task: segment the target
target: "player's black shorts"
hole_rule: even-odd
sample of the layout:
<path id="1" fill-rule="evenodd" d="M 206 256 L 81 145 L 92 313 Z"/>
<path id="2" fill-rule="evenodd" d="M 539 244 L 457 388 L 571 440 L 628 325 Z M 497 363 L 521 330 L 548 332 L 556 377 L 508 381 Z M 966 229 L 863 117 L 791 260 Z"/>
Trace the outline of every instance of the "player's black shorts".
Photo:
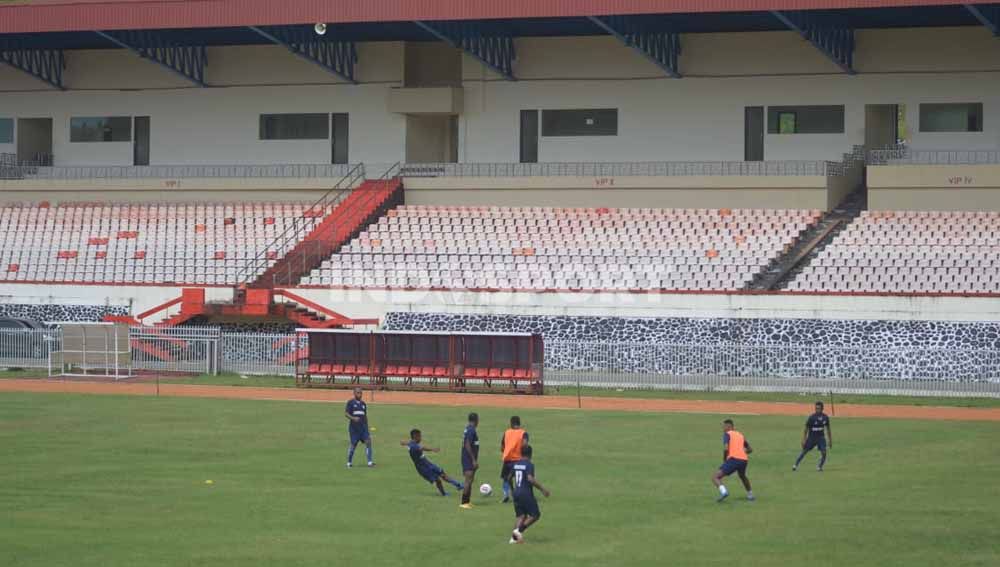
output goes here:
<path id="1" fill-rule="evenodd" d="M 468 472 L 476 470 L 470 457 L 463 451 L 462 460 L 462 468 L 463 472 Z"/>
<path id="2" fill-rule="evenodd" d="M 500 475 L 501 480 L 508 481 L 512 473 L 512 469 L 514 462 L 503 462 Z"/>
<path id="3" fill-rule="evenodd" d="M 810 435 L 807 439 L 805 444 L 803 448 L 806 451 L 812 450 L 813 448 L 817 448 L 821 451 L 826 451 L 827 447 L 827 443 L 824 435 L 814 436 Z"/>
<path id="4" fill-rule="evenodd" d="M 535 518 L 540 518 L 540 512 L 537 501 L 533 496 L 521 498 L 514 497 L 514 505 L 515 515 L 519 517 L 524 515 L 531 516 Z"/>
<path id="5" fill-rule="evenodd" d="M 735 472 L 739 472 L 745 475 L 748 462 L 745 460 L 729 458 L 721 465 L 720 470 L 723 474 L 723 476 L 728 476 Z"/>

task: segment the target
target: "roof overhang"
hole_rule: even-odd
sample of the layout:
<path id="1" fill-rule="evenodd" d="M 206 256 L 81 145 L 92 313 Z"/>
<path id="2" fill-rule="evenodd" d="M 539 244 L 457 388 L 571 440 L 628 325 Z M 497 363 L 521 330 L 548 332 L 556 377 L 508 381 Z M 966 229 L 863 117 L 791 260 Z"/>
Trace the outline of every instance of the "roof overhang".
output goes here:
<path id="1" fill-rule="evenodd" d="M 364 0 L 331 2 L 327 0 L 0 0 L 0 34 L 110 30 L 213 28 L 324 23 L 328 24 L 460 20 L 493 20 L 535 18 L 585 18 L 594 16 L 657 14 L 683 14 L 817 10 L 872 9 L 991 4 L 989 1 L 933 0 L 672 0 L 554 0 L 435 0 L 431 2 L 418 2 L 414 0 Z"/>

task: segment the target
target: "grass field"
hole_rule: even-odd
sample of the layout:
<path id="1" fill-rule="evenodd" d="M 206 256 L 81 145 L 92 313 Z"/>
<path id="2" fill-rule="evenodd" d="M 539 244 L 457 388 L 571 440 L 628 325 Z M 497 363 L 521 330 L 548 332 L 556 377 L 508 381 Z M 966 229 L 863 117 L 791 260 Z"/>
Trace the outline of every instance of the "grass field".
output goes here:
<path id="1" fill-rule="evenodd" d="M 444 499 L 417 476 L 400 441 L 411 427 L 421 427 L 427 444 L 444 448 L 431 459 L 457 475 L 460 438 L 467 409 L 370 405 L 378 468 L 344 469 L 345 422 L 338 404 L 0 393 L 0 443 L 5 457 L 0 472 L 0 566 L 402 565 L 419 567 L 457 564 L 535 566 L 608 565 L 1000 565 L 996 507 L 1000 491 L 989 475 L 1000 467 L 1000 454 L 992 448 L 1000 428 L 993 423 L 834 420 L 835 446 L 825 473 L 813 472 L 814 455 L 797 474 L 790 471 L 803 419 L 774 417 L 734 417 L 755 448 L 749 471 L 759 501 L 744 502 L 738 481 L 728 483 L 735 497 L 720 505 L 708 478 L 720 460 L 720 415 L 520 411 L 535 446 L 538 477 L 554 494 L 542 502 L 543 520 L 528 532 L 528 545 L 507 545 L 513 510 L 495 498 L 475 498 L 476 510 L 460 511 L 456 494 Z M 510 411 L 482 410 L 483 466 L 478 480 L 497 484 L 496 444 Z"/>

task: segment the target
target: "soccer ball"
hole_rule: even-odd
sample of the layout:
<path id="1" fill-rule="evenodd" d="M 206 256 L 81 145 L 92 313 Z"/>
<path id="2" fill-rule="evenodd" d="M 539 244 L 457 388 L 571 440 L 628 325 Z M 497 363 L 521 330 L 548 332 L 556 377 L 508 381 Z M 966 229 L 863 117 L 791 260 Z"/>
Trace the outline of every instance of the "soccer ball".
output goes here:
<path id="1" fill-rule="evenodd" d="M 490 484 L 485 483 L 480 486 L 479 491 L 482 496 L 490 496 L 492 493 L 492 488 Z"/>

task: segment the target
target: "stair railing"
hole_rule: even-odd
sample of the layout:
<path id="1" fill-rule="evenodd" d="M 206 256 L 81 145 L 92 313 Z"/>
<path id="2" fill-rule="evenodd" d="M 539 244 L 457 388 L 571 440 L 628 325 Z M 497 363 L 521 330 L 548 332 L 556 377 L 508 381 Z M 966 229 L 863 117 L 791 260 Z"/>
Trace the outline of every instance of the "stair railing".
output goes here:
<path id="1" fill-rule="evenodd" d="M 278 262 L 282 259 L 283 255 L 291 252 L 296 244 L 304 239 L 315 226 L 314 222 L 308 222 L 304 215 L 293 218 L 291 224 L 262 249 L 245 265 L 237 272 L 237 281 L 243 286 L 255 282 L 270 266 L 271 260 L 268 256 L 269 252 L 276 252 Z M 306 210 L 311 217 L 323 219 L 344 199 L 357 184 L 365 179 L 365 167 L 362 162 L 353 167 L 325 193 Z"/>
<path id="2" fill-rule="evenodd" d="M 326 241 L 315 240 L 302 243 L 296 256 L 291 258 L 282 269 L 271 274 L 271 288 L 296 285 L 298 276 L 303 275 L 314 269 L 335 252 L 333 245 Z M 339 215 L 339 219 L 351 219 L 356 212 L 372 209 L 370 216 L 378 214 L 378 207 L 370 207 L 382 194 L 382 191 L 368 191 L 346 205 Z M 398 176 L 401 166 L 401 162 L 396 162 L 374 180 L 380 188 Z M 372 220 L 366 217 L 355 222 L 353 228 L 352 234 L 346 235 L 348 240 L 363 229 Z M 334 235 L 341 226 L 337 224 L 344 221 L 336 220 L 325 229 Z"/>

